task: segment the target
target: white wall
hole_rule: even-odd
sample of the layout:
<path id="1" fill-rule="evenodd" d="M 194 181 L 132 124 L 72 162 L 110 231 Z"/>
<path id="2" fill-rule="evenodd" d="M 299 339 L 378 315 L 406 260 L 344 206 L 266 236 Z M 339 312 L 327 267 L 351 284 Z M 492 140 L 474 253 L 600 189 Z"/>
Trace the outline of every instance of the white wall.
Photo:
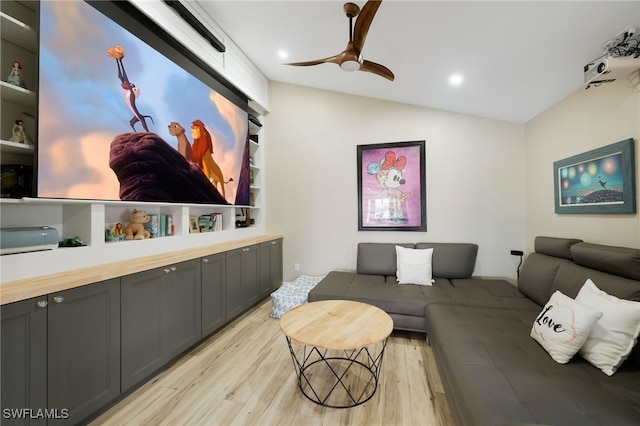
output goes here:
<path id="1" fill-rule="evenodd" d="M 639 161 L 640 117 L 640 92 L 627 87 L 625 80 L 588 89 L 582 88 L 538 116 L 525 125 L 526 145 L 526 251 L 532 251 L 534 238 L 539 235 L 579 238 L 594 243 L 640 248 L 640 214 L 595 215 L 591 214 L 554 214 L 554 201 L 553 162 L 562 159 L 629 138 L 635 138 L 636 164 L 636 190 L 637 208 L 640 209 Z"/>
<path id="2" fill-rule="evenodd" d="M 510 249 L 524 249 L 524 125 L 517 124 L 275 82 L 270 82 L 270 113 L 266 118 L 265 131 L 270 145 L 266 155 L 267 232 L 284 234 L 284 279 L 289 280 L 300 274 L 321 275 L 330 271 L 355 269 L 356 245 L 362 241 L 391 242 L 473 242 L 480 246 L 474 275 L 514 278 L 518 259 L 510 255 Z M 357 217 L 356 145 L 426 139 L 427 232 L 359 232 Z M 299 273 L 293 270 L 295 262 L 301 264 Z"/>

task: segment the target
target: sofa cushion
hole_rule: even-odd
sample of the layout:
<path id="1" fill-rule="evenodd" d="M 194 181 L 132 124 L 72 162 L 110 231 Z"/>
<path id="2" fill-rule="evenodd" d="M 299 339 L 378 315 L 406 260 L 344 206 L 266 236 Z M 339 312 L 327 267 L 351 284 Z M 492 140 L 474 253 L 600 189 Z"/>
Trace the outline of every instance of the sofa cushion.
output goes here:
<path id="1" fill-rule="evenodd" d="M 566 263 L 570 265 L 571 261 L 538 253 L 530 253 L 527 257 L 521 269 L 518 284 L 518 288 L 520 292 L 534 301 L 541 306 L 547 302 L 552 293 L 551 288 L 558 270 L 561 265 Z M 574 298 L 577 291 L 572 295 L 562 290 L 560 291 Z"/>
<path id="2" fill-rule="evenodd" d="M 426 304 L 424 296 L 421 290 L 423 286 L 400 285 L 396 283 L 386 282 L 382 276 L 374 275 L 358 275 L 353 281 L 347 290 L 345 294 L 346 299 L 358 301 L 376 306 L 388 313 L 401 314 L 423 317 Z"/>
<path id="3" fill-rule="evenodd" d="M 573 259 L 571 251 L 572 245 L 583 241 L 579 239 L 562 238 L 539 236 L 534 239 L 534 246 L 535 252 L 546 255 L 570 260 Z"/>
<path id="4" fill-rule="evenodd" d="M 609 376 L 613 375 L 621 364 L 625 361 L 636 343 L 640 332 L 640 303 L 616 298 L 599 289 L 590 279 L 586 281 L 575 300 L 586 307 L 600 310 L 605 314 L 594 326 L 584 345 L 580 350 L 580 355 Z"/>
<path id="5" fill-rule="evenodd" d="M 469 243 L 430 243 L 422 242 L 416 244 L 415 248 L 422 249 L 433 248 L 432 265 L 432 273 L 434 278 L 439 277 L 452 279 L 457 278 L 468 278 L 473 274 L 478 250 L 478 245 Z"/>
<path id="6" fill-rule="evenodd" d="M 530 335 L 535 340 L 544 348 L 555 361 L 561 364 L 566 364 L 581 348 L 595 324 L 604 314 L 594 307 L 585 307 L 556 290 L 534 321 Z"/>
<path id="7" fill-rule="evenodd" d="M 489 293 L 498 297 L 523 297 L 516 286 L 511 284 L 505 280 L 474 278 L 468 279 L 452 279 L 451 284 L 454 288 L 463 290 L 469 293 Z"/>
<path id="8" fill-rule="evenodd" d="M 399 284 L 432 285 L 432 257 L 433 249 L 415 249 L 396 246 L 397 266 L 397 283 Z"/>
<path id="9" fill-rule="evenodd" d="M 357 262 L 356 269 L 358 274 L 379 275 L 396 275 L 397 266 L 396 251 L 395 246 L 397 245 L 408 248 L 413 248 L 416 246 L 412 243 L 402 243 L 398 244 L 386 243 L 359 243 L 357 251 Z"/>
<path id="10" fill-rule="evenodd" d="M 636 301 L 640 301 L 640 281 L 633 280 L 615 275 L 609 274 L 592 269 L 577 265 L 574 263 L 566 263 L 559 267 L 551 287 L 552 291 L 558 290 L 570 297 L 575 298 L 587 279 L 592 279 L 600 289 L 611 295 L 624 299 Z"/>
<path id="11" fill-rule="evenodd" d="M 309 292 L 308 297 L 309 302 L 324 300 L 344 299 L 347 290 L 351 283 L 355 278 L 357 274 L 353 272 L 331 271 Z"/>
<path id="12" fill-rule="evenodd" d="M 472 279 L 459 279 L 449 280 L 437 278 L 432 286 L 426 286 L 422 288 L 427 305 L 436 304 L 447 304 L 463 306 L 489 307 L 499 309 L 518 309 L 539 312 L 540 306 L 520 293 L 515 286 L 504 280 L 470 278 Z"/>
<path id="13" fill-rule="evenodd" d="M 571 252 L 576 263 L 580 265 L 600 271 L 624 277 L 635 280 L 640 280 L 640 249 L 636 249 L 623 247 L 608 246 L 586 243 L 580 243 L 571 246 Z"/>

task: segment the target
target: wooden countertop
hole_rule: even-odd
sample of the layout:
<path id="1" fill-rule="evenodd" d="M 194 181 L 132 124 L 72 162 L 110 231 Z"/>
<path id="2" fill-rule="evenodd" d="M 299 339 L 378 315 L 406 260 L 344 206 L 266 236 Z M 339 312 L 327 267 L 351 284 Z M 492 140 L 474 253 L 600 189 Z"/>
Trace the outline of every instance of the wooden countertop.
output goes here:
<path id="1" fill-rule="evenodd" d="M 285 313 L 280 320 L 280 327 L 284 334 L 298 343 L 319 348 L 335 350 L 352 350 L 375 344 L 384 340 L 391 334 L 393 327 L 393 320 L 386 312 L 374 306 L 359 302 L 344 300 L 326 300 L 301 305 Z"/>
<path id="2" fill-rule="evenodd" d="M 283 238 L 282 235 L 263 235 L 259 236 L 203 246 L 132 259 L 85 268 L 71 270 L 29 278 L 0 283 L 0 305 L 11 303 L 78 287 L 151 269 L 232 250 L 251 245 Z"/>

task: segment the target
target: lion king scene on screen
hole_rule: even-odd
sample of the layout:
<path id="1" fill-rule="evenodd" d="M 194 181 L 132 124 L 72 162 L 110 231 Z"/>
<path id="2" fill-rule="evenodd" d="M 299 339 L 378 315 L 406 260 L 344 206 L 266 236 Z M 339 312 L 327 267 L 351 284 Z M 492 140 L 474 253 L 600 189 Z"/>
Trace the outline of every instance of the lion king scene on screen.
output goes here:
<path id="1" fill-rule="evenodd" d="M 249 187 L 248 113 L 226 98 L 200 79 L 84 2 L 57 2 L 43 1 L 41 7 L 40 97 L 39 106 L 38 197 L 62 198 L 249 205 Z"/>

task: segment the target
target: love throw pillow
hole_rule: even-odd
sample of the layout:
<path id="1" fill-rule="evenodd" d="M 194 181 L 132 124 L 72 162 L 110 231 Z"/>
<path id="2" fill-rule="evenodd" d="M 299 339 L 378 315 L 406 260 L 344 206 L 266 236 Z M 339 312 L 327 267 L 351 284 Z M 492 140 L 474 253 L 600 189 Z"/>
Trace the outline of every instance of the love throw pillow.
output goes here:
<path id="1" fill-rule="evenodd" d="M 599 289 L 592 280 L 588 279 L 585 283 L 576 297 L 576 301 L 584 306 L 603 311 L 603 316 L 594 326 L 580 351 L 581 356 L 609 376 L 613 375 L 622 363 L 626 360 L 634 346 L 640 333 L 640 302 L 636 302 L 617 298 Z"/>
<path id="2" fill-rule="evenodd" d="M 432 258 L 433 248 L 425 249 L 411 249 L 400 246 L 395 246 L 397 258 L 397 280 L 399 284 L 407 284 L 428 285 L 432 285 Z"/>
<path id="3" fill-rule="evenodd" d="M 535 319 L 530 335 L 546 350 L 555 361 L 561 364 L 567 363 L 579 350 L 583 345 L 597 321 L 602 317 L 603 313 L 583 306 L 559 291 L 555 291 L 539 315 Z"/>

